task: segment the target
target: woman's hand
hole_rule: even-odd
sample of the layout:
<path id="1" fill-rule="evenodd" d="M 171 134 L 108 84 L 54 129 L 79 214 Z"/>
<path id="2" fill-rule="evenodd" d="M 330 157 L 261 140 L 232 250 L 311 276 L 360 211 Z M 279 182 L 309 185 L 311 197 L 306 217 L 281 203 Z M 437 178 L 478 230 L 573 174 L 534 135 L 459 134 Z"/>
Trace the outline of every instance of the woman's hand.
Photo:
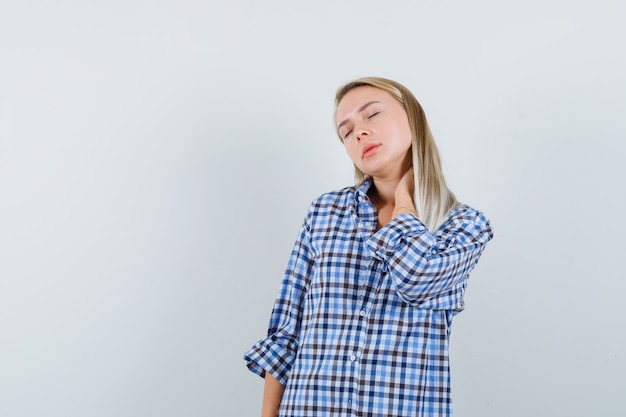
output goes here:
<path id="1" fill-rule="evenodd" d="M 395 206 L 392 214 L 392 218 L 403 213 L 410 213 L 417 214 L 413 199 L 414 187 L 414 172 L 412 166 L 403 176 L 396 187 L 395 194 Z"/>
<path id="2" fill-rule="evenodd" d="M 411 202 L 413 201 L 414 185 L 414 172 L 412 166 L 403 176 L 397 186 L 395 192 L 396 206 L 399 199 L 405 202 L 408 198 Z"/>

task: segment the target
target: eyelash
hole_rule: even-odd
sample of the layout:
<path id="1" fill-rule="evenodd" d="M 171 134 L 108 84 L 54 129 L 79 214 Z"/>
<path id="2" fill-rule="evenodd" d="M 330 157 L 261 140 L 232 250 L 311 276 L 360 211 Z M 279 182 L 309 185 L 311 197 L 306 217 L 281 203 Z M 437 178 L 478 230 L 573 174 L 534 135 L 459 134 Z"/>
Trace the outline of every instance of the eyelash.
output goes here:
<path id="1" fill-rule="evenodd" d="M 374 112 L 374 113 L 368 116 L 367 119 L 370 119 L 379 114 L 381 112 Z M 352 130 L 350 130 L 343 135 L 343 139 L 346 139 L 352 132 Z"/>

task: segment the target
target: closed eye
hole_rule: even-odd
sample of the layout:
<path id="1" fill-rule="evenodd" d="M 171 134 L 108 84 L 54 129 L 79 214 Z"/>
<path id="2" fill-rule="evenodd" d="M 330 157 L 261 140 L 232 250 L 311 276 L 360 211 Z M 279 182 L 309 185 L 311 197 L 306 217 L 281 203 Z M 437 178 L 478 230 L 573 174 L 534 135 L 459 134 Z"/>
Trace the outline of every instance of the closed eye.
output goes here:
<path id="1" fill-rule="evenodd" d="M 372 114 L 367 118 L 370 119 L 379 114 L 381 112 L 376 112 Z"/>

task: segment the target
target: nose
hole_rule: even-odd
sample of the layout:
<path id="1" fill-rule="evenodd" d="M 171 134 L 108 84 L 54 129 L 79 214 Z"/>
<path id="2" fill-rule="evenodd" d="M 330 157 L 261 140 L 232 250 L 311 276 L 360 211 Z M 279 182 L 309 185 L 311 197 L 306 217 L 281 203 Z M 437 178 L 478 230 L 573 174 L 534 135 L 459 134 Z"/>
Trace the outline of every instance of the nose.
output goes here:
<path id="1" fill-rule="evenodd" d="M 362 126 L 355 126 L 355 136 L 358 141 L 360 141 L 363 139 L 368 137 L 371 133 L 369 130 Z"/>

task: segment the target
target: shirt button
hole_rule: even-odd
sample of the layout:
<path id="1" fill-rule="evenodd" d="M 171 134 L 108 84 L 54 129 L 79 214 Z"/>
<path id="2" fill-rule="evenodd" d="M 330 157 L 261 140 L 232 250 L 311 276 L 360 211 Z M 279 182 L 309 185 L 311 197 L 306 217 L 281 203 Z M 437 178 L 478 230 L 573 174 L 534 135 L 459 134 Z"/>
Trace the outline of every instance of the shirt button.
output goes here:
<path id="1" fill-rule="evenodd" d="M 360 316 L 363 317 L 367 314 L 366 313 L 365 310 L 361 310 L 359 313 Z"/>
<path id="2" fill-rule="evenodd" d="M 354 362 L 357 358 L 356 355 L 352 354 L 354 355 L 350 355 L 349 359 Z"/>

